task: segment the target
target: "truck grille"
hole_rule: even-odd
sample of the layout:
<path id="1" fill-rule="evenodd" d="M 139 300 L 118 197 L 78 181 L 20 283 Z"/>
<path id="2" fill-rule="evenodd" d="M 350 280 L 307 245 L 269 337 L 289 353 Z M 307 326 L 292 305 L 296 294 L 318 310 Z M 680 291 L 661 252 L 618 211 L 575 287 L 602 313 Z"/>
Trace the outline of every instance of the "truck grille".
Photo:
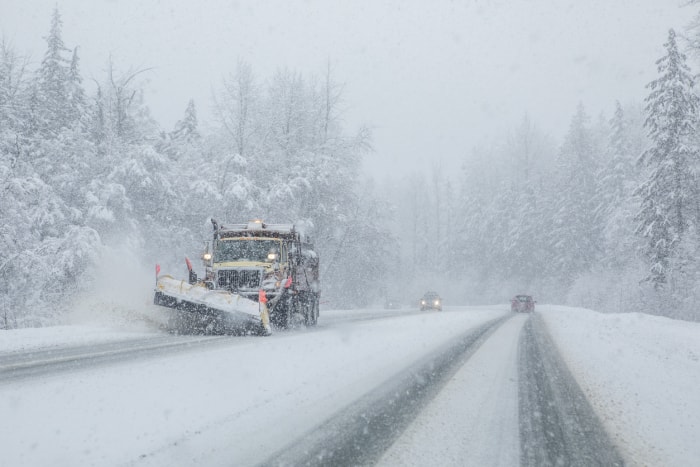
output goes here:
<path id="1" fill-rule="evenodd" d="M 217 276 L 217 287 L 235 291 L 245 289 L 259 289 L 261 282 L 261 270 L 219 270 Z"/>

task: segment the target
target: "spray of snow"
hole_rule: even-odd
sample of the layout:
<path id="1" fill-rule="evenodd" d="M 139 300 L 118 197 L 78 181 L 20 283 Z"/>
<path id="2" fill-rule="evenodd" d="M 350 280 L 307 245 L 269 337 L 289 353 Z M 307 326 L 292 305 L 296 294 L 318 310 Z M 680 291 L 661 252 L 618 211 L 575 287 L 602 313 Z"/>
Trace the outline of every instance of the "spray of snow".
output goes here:
<path id="1" fill-rule="evenodd" d="M 131 248 L 128 244 L 120 247 L 104 247 L 99 264 L 96 266 L 93 276 L 94 285 L 90 290 L 77 296 L 70 313 L 65 316 L 65 324 L 88 324 L 128 330 L 151 330 L 160 328 L 167 319 L 167 315 L 157 307 L 152 306 L 153 294 L 155 283 L 155 271 L 143 264 L 137 252 L 138 248 Z"/>

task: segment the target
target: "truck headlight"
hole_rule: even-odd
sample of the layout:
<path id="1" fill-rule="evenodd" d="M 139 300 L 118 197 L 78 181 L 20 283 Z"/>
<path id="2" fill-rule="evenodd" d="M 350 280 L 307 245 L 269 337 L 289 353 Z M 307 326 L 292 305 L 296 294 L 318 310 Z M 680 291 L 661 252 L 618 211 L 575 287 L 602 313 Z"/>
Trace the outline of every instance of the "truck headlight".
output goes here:
<path id="1" fill-rule="evenodd" d="M 273 274 L 268 274 L 263 279 L 261 285 L 263 289 L 268 290 L 275 290 L 281 288 L 281 281 Z"/>

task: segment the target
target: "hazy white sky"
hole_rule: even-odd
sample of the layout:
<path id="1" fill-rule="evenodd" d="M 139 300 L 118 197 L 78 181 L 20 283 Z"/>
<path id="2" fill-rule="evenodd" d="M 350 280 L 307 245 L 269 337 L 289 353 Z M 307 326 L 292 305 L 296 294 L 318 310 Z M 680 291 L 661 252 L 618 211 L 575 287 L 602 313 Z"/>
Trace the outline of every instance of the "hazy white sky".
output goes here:
<path id="1" fill-rule="evenodd" d="M 166 131 L 182 116 L 189 99 L 194 97 L 202 121 L 211 120 L 211 95 L 224 76 L 234 71 L 238 58 L 250 63 L 259 78 L 268 78 L 276 68 L 285 66 L 303 73 L 322 74 L 327 60 L 331 59 L 337 80 L 345 83 L 346 126 L 350 132 L 363 123 L 373 127 L 375 152 L 367 162 L 368 168 L 414 167 L 422 161 L 454 161 L 468 153 L 474 145 L 515 127 L 526 113 L 537 126 L 558 138 L 564 133 L 579 101 L 583 102 L 590 114 L 610 113 L 615 101 L 641 100 L 647 95 L 643 86 L 656 77 L 655 61 L 661 56 L 670 26 L 682 33 L 698 7 L 680 7 L 684 0 L 438 0 L 422 1 L 238 0 L 0 0 L 0 34 L 18 50 L 31 56 L 36 66 L 44 54 L 52 9 L 57 3 L 64 23 L 63 38 L 68 47 L 78 46 L 84 78 L 102 80 L 110 53 L 118 69 L 154 68 L 142 77 L 150 109 Z"/>

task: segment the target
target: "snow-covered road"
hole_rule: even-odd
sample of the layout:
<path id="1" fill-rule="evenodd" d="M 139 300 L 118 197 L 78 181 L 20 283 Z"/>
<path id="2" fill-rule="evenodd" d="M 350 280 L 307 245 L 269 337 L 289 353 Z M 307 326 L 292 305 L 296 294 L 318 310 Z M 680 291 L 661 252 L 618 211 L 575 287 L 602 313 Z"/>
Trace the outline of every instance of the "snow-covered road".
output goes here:
<path id="1" fill-rule="evenodd" d="M 0 433 L 3 465 L 122 465 L 145 466 L 188 465 L 324 464 L 337 451 L 367 450 L 367 456 L 355 460 L 383 465 L 535 465 L 545 456 L 582 455 L 589 435 L 580 436 L 582 449 L 569 449 L 570 428 L 546 425 L 576 411 L 576 400 L 558 369 L 538 369 L 527 361 L 566 362 L 617 447 L 611 458 L 621 451 L 630 465 L 692 465 L 700 456 L 695 442 L 700 409 L 697 396 L 679 390 L 672 393 L 683 400 L 658 400 L 663 388 L 658 382 L 629 395 L 630 386 L 612 375 L 620 373 L 635 383 L 653 381 L 653 375 L 643 375 L 645 364 L 652 372 L 666 364 L 666 373 L 684 385 L 697 383 L 700 371 L 689 377 L 680 370 L 698 363 L 700 326 L 635 315 L 603 315 L 587 310 L 541 306 L 535 316 L 509 314 L 504 306 L 490 307 L 452 307 L 441 313 L 374 310 L 324 312 L 317 328 L 279 332 L 270 337 L 202 337 L 168 336 L 155 331 L 121 332 L 79 326 L 2 332 L 0 336 Z M 685 433 L 665 434 L 649 426 L 662 409 L 680 414 Z M 528 406 L 527 394 L 541 393 L 543 386 L 559 406 L 547 422 L 546 406 Z M 660 352 L 635 353 L 650 346 L 634 339 L 651 331 L 645 325 L 661 332 Z M 533 337 L 548 330 L 561 355 L 547 358 L 529 356 L 548 350 Z M 622 372 L 603 363 L 623 351 L 632 370 Z M 540 429 L 543 445 L 554 447 L 529 450 Z M 546 439 L 550 431 L 563 433 L 553 441 Z M 643 403 L 654 401 L 650 414 Z M 16 373 L 24 364 L 33 370 Z M 358 429 L 363 420 L 367 429 Z"/>
<path id="2" fill-rule="evenodd" d="M 262 461 L 371 389 L 385 382 L 415 361 L 466 330 L 502 315 L 503 311 L 487 311 L 416 314 L 383 319 L 351 320 L 352 312 L 329 313 L 317 329 L 277 333 L 269 338 L 249 337 L 229 338 L 230 346 L 195 346 L 188 352 L 163 352 L 95 365 L 91 363 L 69 372 L 51 373 L 4 383 L 0 388 L 0 412 L 10 423 L 0 426 L 0 437 L 11 450 L 3 455 L 9 465 L 119 465 L 249 465 Z"/>
<path id="3" fill-rule="evenodd" d="M 527 315 L 518 315 L 501 326 L 456 373 L 446 386 L 385 454 L 379 465 L 392 466 L 396 465 L 415 466 L 433 465 L 435 459 L 441 459 L 445 465 L 495 465 L 509 466 L 518 465 L 520 457 L 518 422 L 518 381 L 517 360 L 518 338 Z"/>

